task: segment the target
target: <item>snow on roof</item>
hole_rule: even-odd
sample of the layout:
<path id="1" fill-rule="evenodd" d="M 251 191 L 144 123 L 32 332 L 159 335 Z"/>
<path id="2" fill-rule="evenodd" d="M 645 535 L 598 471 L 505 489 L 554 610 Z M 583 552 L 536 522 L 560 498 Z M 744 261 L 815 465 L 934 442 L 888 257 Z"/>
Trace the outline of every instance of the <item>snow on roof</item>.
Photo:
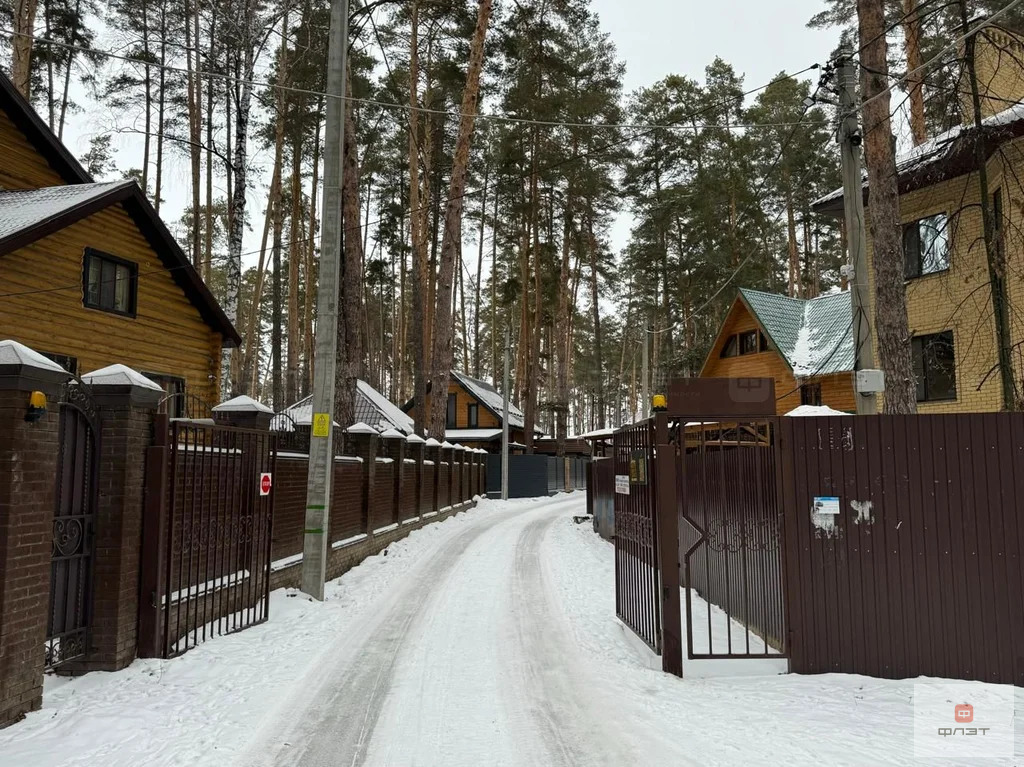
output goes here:
<path id="1" fill-rule="evenodd" d="M 581 439 L 604 439 L 614 435 L 614 428 L 607 428 L 603 429 L 599 429 L 588 432 L 578 436 Z"/>
<path id="2" fill-rule="evenodd" d="M 445 438 L 449 440 L 480 441 L 488 441 L 500 437 L 502 433 L 502 429 L 486 428 L 478 428 L 476 429 L 452 429 L 446 430 Z"/>
<path id="3" fill-rule="evenodd" d="M 465 375 L 456 371 L 452 371 L 452 376 L 458 380 L 468 392 L 496 416 L 499 420 L 503 417 L 504 399 L 500 393 L 489 383 Z M 523 428 L 525 424 L 525 417 L 522 411 L 510 401 L 508 405 L 510 427 Z"/>
<path id="4" fill-rule="evenodd" d="M 854 367 L 854 337 L 850 292 L 830 293 L 811 299 L 800 299 L 741 288 L 741 296 L 764 328 L 774 345 L 797 377 L 819 376 L 851 371 Z"/>
<path id="5" fill-rule="evenodd" d="M 844 416 L 850 414 L 842 411 L 836 410 L 827 406 L 802 405 L 785 414 L 787 416 L 803 417 L 816 416 Z"/>
<path id="6" fill-rule="evenodd" d="M 83 375 L 81 381 L 96 386 L 135 386 L 155 391 L 164 392 L 163 387 L 131 368 L 120 363 L 116 363 Z"/>
<path id="7" fill-rule="evenodd" d="M 26 190 L 0 190 L 0 239 L 9 237 L 90 202 L 109 191 L 135 183 L 132 179 L 113 182 L 77 184 Z"/>
<path id="8" fill-rule="evenodd" d="M 271 408 L 247 395 L 239 395 L 220 404 L 211 409 L 215 412 L 250 412 L 271 413 L 275 412 Z"/>
<path id="9" fill-rule="evenodd" d="M 896 156 L 897 174 L 902 175 L 920 169 L 930 164 L 940 162 L 952 153 L 953 149 L 961 135 L 972 131 L 974 126 L 966 127 L 957 125 Z M 1000 112 L 985 118 L 982 122 L 983 129 L 1006 127 L 1024 119 L 1024 103 L 1017 103 Z M 826 204 L 843 198 L 843 188 L 840 187 L 812 202 L 812 208 L 818 208 Z M 862 174 L 864 189 L 868 187 L 866 170 Z"/>
<path id="10" fill-rule="evenodd" d="M 21 343 L 11 340 L 2 340 L 0 344 L 0 365 L 20 365 L 55 372 L 70 374 L 63 367 Z"/>
<path id="11" fill-rule="evenodd" d="M 413 420 L 365 381 L 357 380 L 354 414 L 356 421 L 369 425 L 382 432 L 391 429 L 406 435 L 414 432 Z M 292 422 L 299 426 L 310 426 L 312 422 L 312 396 L 310 395 L 291 405 L 281 412 L 291 418 L 279 417 L 274 419 L 271 424 L 272 429 L 280 431 L 290 431 Z"/>

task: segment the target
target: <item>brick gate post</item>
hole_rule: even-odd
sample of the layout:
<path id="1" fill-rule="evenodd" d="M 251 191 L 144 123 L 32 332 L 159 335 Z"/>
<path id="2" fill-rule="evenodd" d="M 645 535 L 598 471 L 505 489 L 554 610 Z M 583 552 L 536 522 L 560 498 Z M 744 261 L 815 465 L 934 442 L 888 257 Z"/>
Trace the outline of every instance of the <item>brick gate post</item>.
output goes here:
<path id="1" fill-rule="evenodd" d="M 100 417 L 100 458 L 93 561 L 94 573 L 94 596 L 90 622 L 89 645 L 84 659 L 67 664 L 67 671 L 78 674 L 93 670 L 117 671 L 128 666 L 136 656 L 139 612 L 139 575 L 145 489 L 146 451 L 152 440 L 153 415 L 165 392 L 159 385 L 125 365 L 115 364 L 82 376 L 82 380 L 90 386 L 92 398 Z"/>
<path id="2" fill-rule="evenodd" d="M 62 385 L 70 376 L 64 369 L 25 346 L 9 340 L 0 342 L 0 515 L 0 728 L 41 707 L 50 590 L 53 522 L 56 499 L 56 477 L 59 449 L 59 396 Z M 30 396 L 37 391 L 47 396 L 46 412 L 29 414 Z"/>

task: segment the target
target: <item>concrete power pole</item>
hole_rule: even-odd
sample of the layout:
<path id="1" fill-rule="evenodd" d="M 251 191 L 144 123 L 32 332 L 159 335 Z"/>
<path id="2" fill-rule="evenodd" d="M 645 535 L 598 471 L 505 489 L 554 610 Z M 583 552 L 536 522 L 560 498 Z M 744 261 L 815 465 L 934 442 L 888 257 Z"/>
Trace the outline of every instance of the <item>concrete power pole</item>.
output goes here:
<path id="1" fill-rule="evenodd" d="M 502 442 L 501 487 L 501 500 L 508 500 L 509 452 L 509 390 L 510 368 L 510 331 L 506 327 L 504 339 L 504 365 L 502 395 L 503 399 Z"/>
<path id="2" fill-rule="evenodd" d="M 649 325 L 645 325 L 643 333 L 642 364 L 642 404 L 640 416 L 641 420 L 645 419 L 650 415 L 649 352 L 651 330 Z"/>
<path id="3" fill-rule="evenodd" d="M 339 284 L 342 235 L 342 190 L 345 98 L 346 83 L 345 72 L 348 43 L 348 0 L 332 0 L 327 68 L 327 93 L 325 135 L 321 246 L 318 286 L 312 403 L 313 418 L 310 443 L 301 584 L 301 591 L 318 600 L 323 600 L 326 572 L 333 458 L 334 402 L 335 390 Z"/>
<path id="4" fill-rule="evenodd" d="M 869 307 L 868 271 L 866 253 L 866 234 L 860 154 L 862 136 L 859 129 L 856 107 L 857 68 L 848 47 L 843 47 L 838 59 L 839 141 L 841 152 L 846 232 L 850 260 L 849 271 L 855 350 L 855 371 L 875 369 L 872 339 L 867 314 Z M 877 393 L 859 394 L 856 372 L 854 386 L 858 414 L 875 414 L 877 410 Z"/>

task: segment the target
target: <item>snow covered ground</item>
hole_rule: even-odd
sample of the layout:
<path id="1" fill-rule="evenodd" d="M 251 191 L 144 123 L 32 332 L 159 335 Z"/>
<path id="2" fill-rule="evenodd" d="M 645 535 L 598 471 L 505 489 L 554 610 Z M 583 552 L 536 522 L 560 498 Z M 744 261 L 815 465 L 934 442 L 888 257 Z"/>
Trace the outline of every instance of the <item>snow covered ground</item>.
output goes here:
<path id="1" fill-rule="evenodd" d="M 274 592 L 268 624 L 211 641 L 173 661 L 138 661 L 123 672 L 48 682 L 43 710 L 0 733 L 0 764 L 21 767 L 146 766 L 377 765 L 758 765 L 762 764 L 913 765 L 912 683 L 843 675 L 784 676 L 785 661 L 774 659 L 686 662 L 684 681 L 660 673 L 652 655 L 614 618 L 613 549 L 587 526 L 573 524 L 572 515 L 582 513 L 583 495 L 549 499 L 483 503 L 475 510 L 418 531 L 329 585 L 325 603 L 316 604 L 292 592 Z M 712 608 L 712 621 L 724 629 L 725 616 Z M 1024 711 L 1024 696 L 1017 689 L 1017 711 Z"/>

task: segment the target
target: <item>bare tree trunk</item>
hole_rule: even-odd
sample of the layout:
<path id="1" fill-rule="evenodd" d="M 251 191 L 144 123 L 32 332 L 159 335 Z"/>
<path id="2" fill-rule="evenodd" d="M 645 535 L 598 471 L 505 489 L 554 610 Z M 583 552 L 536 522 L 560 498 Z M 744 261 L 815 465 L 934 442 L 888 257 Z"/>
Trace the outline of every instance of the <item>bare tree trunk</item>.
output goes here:
<path id="1" fill-rule="evenodd" d="M 481 334 L 480 311 L 482 271 L 484 252 L 484 239 L 486 220 L 486 212 L 490 163 L 485 158 L 483 186 L 480 214 L 480 224 L 478 236 L 478 261 L 476 275 L 476 281 L 474 289 L 474 308 L 473 312 L 474 322 L 473 355 L 473 365 L 474 377 L 481 379 L 481 361 L 480 344 Z"/>
<path id="2" fill-rule="evenodd" d="M 302 140 L 300 131 L 292 147 L 291 211 L 290 236 L 288 262 L 288 296 L 287 367 L 285 398 L 290 404 L 298 399 L 300 356 L 299 323 L 299 265 L 301 249 L 298 233 L 301 227 L 302 191 L 301 178 Z"/>
<path id="3" fill-rule="evenodd" d="M 13 17 L 13 28 L 14 34 L 11 43 L 12 48 L 11 77 L 15 87 L 26 100 L 31 100 L 31 59 L 35 21 L 37 9 L 37 0 L 16 0 Z"/>
<path id="4" fill-rule="evenodd" d="M 284 217 L 284 208 L 279 182 L 277 193 L 273 201 L 272 220 L 272 316 L 271 343 L 271 386 L 273 409 L 278 412 L 285 407 L 282 376 L 282 300 L 281 259 L 283 244 L 282 240 Z"/>
<path id="5" fill-rule="evenodd" d="M 63 140 L 63 134 L 69 102 L 69 96 L 72 68 L 75 58 L 75 51 L 69 49 L 67 63 L 64 73 L 64 78 L 58 123 L 57 134 L 59 139 Z M 81 4 L 80 0 L 76 0 L 74 14 L 74 24 L 76 28 L 78 21 L 81 17 Z M 73 32 L 77 32 L 77 27 Z"/>
<path id="6" fill-rule="evenodd" d="M 927 137 L 923 88 L 923 73 L 911 74 L 921 66 L 920 35 L 920 19 L 917 12 L 918 0 L 903 0 L 904 17 L 903 24 L 908 75 L 906 86 L 909 92 L 910 108 L 910 124 L 913 143 L 916 146 L 924 142 Z"/>
<path id="7" fill-rule="evenodd" d="M 151 150 L 152 120 L 152 80 L 150 63 L 149 28 L 149 0 L 140 0 L 142 17 L 142 39 L 143 51 L 146 62 L 144 69 L 144 138 L 142 168 L 142 186 L 144 194 L 149 195 L 149 170 Z"/>
<path id="8" fill-rule="evenodd" d="M 156 213 L 160 213 L 162 192 L 164 135 L 166 112 L 166 70 L 164 66 L 166 63 L 167 33 L 167 17 L 166 4 L 160 4 L 160 63 L 157 96 L 158 100 L 157 115 L 157 136 L 155 182 L 153 205 Z"/>
<path id="9" fill-rule="evenodd" d="M 460 250 L 462 231 L 462 220 L 470 147 L 475 125 L 474 116 L 478 108 L 481 70 L 483 66 L 484 44 L 492 7 L 492 0 L 480 0 L 476 25 L 470 46 L 466 83 L 464 87 L 459 132 L 456 142 L 445 217 L 436 294 L 431 387 L 433 392 L 430 423 L 432 433 L 443 434 L 446 421 L 447 397 L 439 394 L 448 391 L 453 355 L 453 336 L 451 318 L 451 295 L 456 256 Z"/>
<path id="10" fill-rule="evenodd" d="M 875 302 L 875 325 L 878 341 L 879 360 L 886 379 L 884 412 L 890 414 L 907 414 L 916 412 L 916 387 L 911 356 L 911 341 L 906 308 L 904 265 L 896 167 L 891 132 L 887 53 L 883 0 L 857 0 L 860 39 L 865 42 L 861 51 L 863 111 L 865 155 L 871 193 L 870 216 L 876 291 Z"/>
<path id="11" fill-rule="evenodd" d="M 570 262 L 574 207 L 574 188 L 570 180 L 566 194 L 561 264 L 559 272 L 557 308 L 555 322 L 555 343 L 557 354 L 552 358 L 557 366 L 555 374 L 555 394 L 554 398 L 556 452 L 556 456 L 564 456 L 569 405 L 570 328 L 569 307 Z M 572 157 L 576 155 L 577 148 L 574 140 L 571 152 Z"/>
<path id="12" fill-rule="evenodd" d="M 184 7 L 184 19 L 186 70 L 187 110 L 189 130 L 189 152 L 191 180 L 191 199 L 192 215 L 191 230 L 189 234 L 190 250 L 189 255 L 194 266 L 199 267 L 202 240 L 200 227 L 201 215 L 201 161 L 200 148 L 202 132 L 201 97 L 201 84 L 197 72 L 200 68 L 198 25 L 199 11 L 197 3 L 186 0 Z M 196 59 L 193 64 L 193 52 Z"/>
<path id="13" fill-rule="evenodd" d="M 317 112 L 318 118 L 314 139 L 309 214 L 309 225 L 305 253 L 305 298 L 303 311 L 304 323 L 304 360 L 305 368 L 303 396 L 312 389 L 313 369 L 313 353 L 315 337 L 313 325 L 313 304 L 316 283 L 315 246 L 317 226 L 317 207 L 319 180 L 320 132 L 322 122 L 319 118 L 323 110 L 323 100 L 321 96 L 318 100 Z"/>
<path id="14" fill-rule="evenodd" d="M 269 196 L 265 216 L 253 295 L 250 300 L 244 324 L 243 341 L 243 358 L 240 393 L 254 395 L 257 383 L 257 362 L 259 354 L 259 307 L 261 302 L 265 279 L 267 246 L 274 206 L 275 188 L 279 196 L 280 182 L 279 167 L 278 172 L 272 176 Z"/>
<path id="15" fill-rule="evenodd" d="M 429 373 L 427 369 L 425 299 L 424 293 L 428 283 L 426 250 L 423 238 L 420 191 L 419 135 L 419 52 L 418 48 L 419 0 L 412 0 L 411 16 L 409 79 L 410 83 L 410 105 L 409 128 L 410 222 L 412 253 L 412 308 L 414 416 L 416 432 L 422 436 L 429 421 L 429 415 L 426 411 L 426 380 Z"/>
<path id="16" fill-rule="evenodd" d="M 606 407 L 605 402 L 603 346 L 599 302 L 599 278 L 598 261 L 599 255 L 597 241 L 593 231 L 593 201 L 589 200 L 589 207 L 587 223 L 588 229 L 588 247 L 591 256 L 590 265 L 591 277 L 590 294 L 594 332 L 595 360 L 597 387 L 597 429 L 605 429 Z"/>
<path id="17" fill-rule="evenodd" d="M 793 193 L 791 186 L 791 178 L 787 164 L 783 165 L 782 172 L 786 193 L 787 236 L 788 250 L 788 296 L 795 298 L 801 297 L 801 274 L 797 241 Z"/>
<path id="18" fill-rule="evenodd" d="M 206 198 L 204 252 L 202 274 L 205 280 L 209 281 L 212 275 L 213 267 L 213 181 L 214 99 L 214 82 L 207 84 L 206 95 L 207 106 L 206 113 L 206 182 L 205 186 Z M 216 59 L 216 3 L 211 3 L 209 31 L 208 65 L 211 70 Z"/>
<path id="19" fill-rule="evenodd" d="M 341 317 L 338 328 L 337 361 L 337 375 L 335 401 L 336 418 L 343 428 L 353 424 L 357 380 L 365 377 L 363 361 L 363 256 L 361 233 L 361 211 L 359 199 L 359 168 L 357 152 L 357 137 L 353 112 L 353 101 L 346 104 L 344 117 L 346 122 L 343 158 L 344 167 L 342 190 L 343 214 L 343 248 L 339 294 L 339 305 Z M 351 67 L 345 74 L 349 79 L 349 93 L 351 93 Z"/>

